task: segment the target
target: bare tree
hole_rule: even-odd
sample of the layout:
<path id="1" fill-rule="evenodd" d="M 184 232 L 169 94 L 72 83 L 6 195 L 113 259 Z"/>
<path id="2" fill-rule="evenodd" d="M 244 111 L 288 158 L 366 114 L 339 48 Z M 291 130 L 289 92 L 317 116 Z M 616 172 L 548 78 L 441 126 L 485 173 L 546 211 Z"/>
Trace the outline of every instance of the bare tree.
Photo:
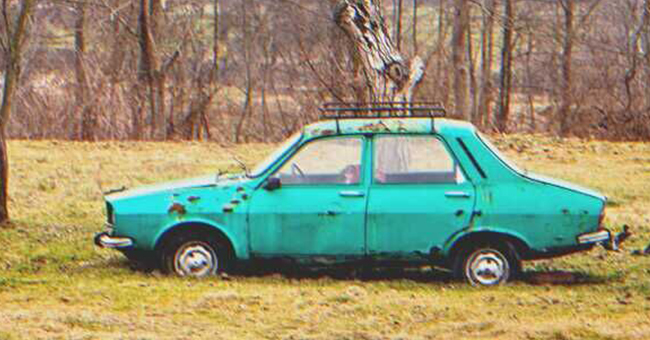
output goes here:
<path id="1" fill-rule="evenodd" d="M 74 27 L 75 47 L 75 69 L 77 84 L 76 101 L 81 123 L 80 140 L 91 141 L 95 139 L 96 118 L 92 106 L 89 102 L 88 97 L 89 93 L 86 71 L 85 53 L 86 51 L 85 30 L 86 12 L 87 3 L 84 1 L 80 1 L 75 4 L 76 14 L 76 18 Z"/>
<path id="2" fill-rule="evenodd" d="M 9 212 L 7 204 L 8 198 L 8 171 L 9 167 L 7 155 L 7 148 L 5 130 L 11 114 L 13 101 L 16 89 L 20 79 L 23 48 L 34 3 L 34 0 L 23 0 L 20 5 L 20 12 L 16 15 L 10 15 L 11 10 L 10 5 L 7 1 L 3 1 L 1 9 L 4 19 L 4 36 L 0 37 L 0 41 L 4 59 L 4 85 L 2 102 L 0 108 L 0 223 L 6 223 L 9 219 Z"/>
<path id="3" fill-rule="evenodd" d="M 461 117 L 465 119 L 469 119 L 470 112 L 468 111 L 469 105 L 469 97 L 467 61 L 467 40 L 466 40 L 469 23 L 469 7 L 468 0 L 454 0 L 454 20 L 452 38 L 452 60 L 451 64 L 453 69 L 454 85 L 454 112 L 456 116 Z"/>
<path id="4" fill-rule="evenodd" d="M 559 2 L 564 14 L 564 32 L 563 41 L 562 64 L 562 74 L 561 99 L 559 112 L 560 120 L 560 134 L 566 136 L 570 131 L 570 121 L 571 107 L 573 96 L 572 63 L 572 59 L 574 39 L 574 0 L 561 0 Z"/>
<path id="5" fill-rule="evenodd" d="M 503 38 L 501 50 L 501 60 L 500 81 L 497 123 L 497 129 L 502 132 L 508 131 L 508 125 L 510 113 L 510 105 L 512 81 L 512 51 L 513 29 L 514 23 L 513 0 L 503 0 Z"/>
<path id="6" fill-rule="evenodd" d="M 245 97 L 240 117 L 236 127 L 234 139 L 236 144 L 240 141 L 246 119 L 253 114 L 254 83 L 253 79 L 251 62 L 252 54 L 252 44 L 251 25 L 249 15 L 251 4 L 250 0 L 241 0 L 242 10 L 241 16 L 242 14 L 243 46 L 243 60 L 245 71 Z"/>
<path id="7" fill-rule="evenodd" d="M 404 57 L 400 54 L 390 38 L 385 21 L 381 13 L 381 6 L 371 0 L 356 1 L 346 0 L 341 0 L 335 2 L 334 11 L 334 16 L 338 25 L 348 36 L 354 47 L 354 59 L 359 61 L 365 80 L 365 85 L 368 92 L 368 98 L 373 102 L 397 100 L 404 101 L 410 101 L 415 87 L 422 77 L 423 73 L 423 63 L 418 57 L 414 57 L 407 63 Z M 366 98 L 360 98 L 362 102 Z"/>
<path id="8" fill-rule="evenodd" d="M 492 79 L 493 49 L 493 32 L 494 22 L 495 0 L 484 0 L 484 11 L 482 15 L 483 20 L 481 34 L 481 57 L 480 78 L 479 93 L 477 111 L 474 115 L 477 119 L 479 126 L 486 126 L 490 124 L 492 115 L 491 105 L 492 99 L 493 84 Z"/>

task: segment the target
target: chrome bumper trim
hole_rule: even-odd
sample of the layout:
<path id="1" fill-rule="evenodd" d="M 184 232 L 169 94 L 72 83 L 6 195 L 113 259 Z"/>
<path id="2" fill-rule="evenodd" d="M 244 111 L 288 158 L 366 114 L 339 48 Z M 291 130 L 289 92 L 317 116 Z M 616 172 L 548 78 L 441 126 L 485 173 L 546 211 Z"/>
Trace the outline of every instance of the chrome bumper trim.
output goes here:
<path id="1" fill-rule="evenodd" d="M 609 230 L 603 230 L 599 231 L 585 234 L 578 236 L 578 243 L 581 244 L 589 244 L 603 242 L 612 240 L 611 239 L 611 234 Z"/>
<path id="2" fill-rule="evenodd" d="M 96 245 L 103 248 L 125 248 L 133 246 L 133 240 L 129 238 L 125 237 L 114 237 L 110 236 L 107 232 L 103 232 L 96 235 L 94 240 Z"/>

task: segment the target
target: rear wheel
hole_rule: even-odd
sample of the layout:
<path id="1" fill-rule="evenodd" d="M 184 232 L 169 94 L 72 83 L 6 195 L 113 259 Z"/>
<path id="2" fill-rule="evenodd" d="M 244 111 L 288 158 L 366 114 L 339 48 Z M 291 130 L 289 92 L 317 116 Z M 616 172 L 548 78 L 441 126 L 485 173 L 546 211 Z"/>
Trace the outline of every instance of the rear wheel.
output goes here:
<path id="1" fill-rule="evenodd" d="M 455 259 L 454 270 L 455 277 L 476 286 L 488 286 L 499 285 L 515 278 L 521 269 L 519 258 L 514 248 L 509 242 L 491 242 L 477 245 L 463 247 Z"/>
<path id="2" fill-rule="evenodd" d="M 162 266 L 165 272 L 179 276 L 198 277 L 204 277 L 217 274 L 223 272 L 227 267 L 232 259 L 226 243 L 208 235 L 196 234 L 177 235 L 162 248 Z"/>

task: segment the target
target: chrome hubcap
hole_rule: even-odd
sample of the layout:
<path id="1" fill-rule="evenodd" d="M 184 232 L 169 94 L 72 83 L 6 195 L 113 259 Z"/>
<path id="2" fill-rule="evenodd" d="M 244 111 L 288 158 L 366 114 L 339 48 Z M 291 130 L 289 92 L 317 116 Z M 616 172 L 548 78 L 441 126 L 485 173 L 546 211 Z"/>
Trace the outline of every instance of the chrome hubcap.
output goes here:
<path id="1" fill-rule="evenodd" d="M 218 262 L 217 257 L 212 247 L 202 242 L 193 242 L 183 245 L 177 252 L 175 258 L 175 268 L 177 273 L 182 276 L 187 276 L 201 277 L 216 273 L 218 266 Z"/>
<path id="2" fill-rule="evenodd" d="M 467 277 L 470 279 L 471 284 L 476 285 L 494 285 L 499 284 L 507 280 L 510 269 L 506 258 L 498 251 L 490 249 L 485 249 L 474 252 L 467 263 L 466 270 Z"/>

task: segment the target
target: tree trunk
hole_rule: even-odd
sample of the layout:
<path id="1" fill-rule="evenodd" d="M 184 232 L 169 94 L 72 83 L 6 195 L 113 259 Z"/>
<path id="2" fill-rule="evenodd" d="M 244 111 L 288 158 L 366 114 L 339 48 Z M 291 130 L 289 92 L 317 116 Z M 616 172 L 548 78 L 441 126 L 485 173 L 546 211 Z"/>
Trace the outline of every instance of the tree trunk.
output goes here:
<path id="1" fill-rule="evenodd" d="M 150 138 L 154 139 L 158 137 L 158 132 L 161 128 L 161 123 L 159 117 L 159 110 L 157 103 L 156 97 L 158 93 L 157 88 L 156 75 L 158 68 L 158 62 L 156 56 L 151 23 L 150 13 L 151 5 L 150 0 L 140 0 L 140 12 L 138 22 L 138 30 L 140 50 L 139 77 L 141 82 L 145 83 L 147 88 L 150 113 Z"/>
<path id="2" fill-rule="evenodd" d="M 408 66 L 391 40 L 383 17 L 381 13 L 381 6 L 371 0 L 339 0 L 334 3 L 334 17 L 337 24 L 349 37 L 353 46 L 355 62 L 359 64 L 369 92 L 369 101 L 373 102 L 398 100 L 399 101 L 410 101 L 415 87 L 421 79 L 424 71 L 423 62 L 417 57 L 412 58 Z M 365 96 L 357 96 L 359 101 L 365 101 Z"/>
<path id="3" fill-rule="evenodd" d="M 241 140 L 244 125 L 247 118 L 252 115 L 252 106 L 254 85 L 253 83 L 251 65 L 251 34 L 249 25 L 250 25 L 248 18 L 248 11 L 251 6 L 250 0 L 242 0 L 242 21 L 244 52 L 245 76 L 245 84 L 246 88 L 245 93 L 245 99 L 240 118 L 237 124 L 234 137 L 235 143 L 239 143 Z"/>
<path id="4" fill-rule="evenodd" d="M 570 132 L 570 120 L 572 100 L 573 96 L 572 89 L 572 72 L 571 68 L 572 64 L 573 36 L 574 2 L 573 0 L 562 0 L 560 3 L 564 12 L 564 23 L 565 29 L 563 42 L 562 65 L 562 70 L 561 99 L 559 112 L 560 118 L 560 134 L 563 136 L 567 136 Z"/>
<path id="5" fill-rule="evenodd" d="M 512 0 L 504 0 L 503 3 L 504 8 L 503 21 L 503 36 L 501 56 L 500 87 L 498 108 L 497 129 L 501 132 L 507 132 L 510 110 L 511 85 L 512 67 L 512 34 L 514 20 Z"/>
<path id="6" fill-rule="evenodd" d="M 478 121 L 478 113 L 477 115 L 478 107 L 478 88 L 476 76 L 476 71 L 474 53 L 474 46 L 472 38 L 471 25 L 468 25 L 466 33 L 467 35 L 467 60 L 469 80 L 469 92 L 470 98 L 469 103 L 471 103 L 471 108 L 469 108 L 469 114 L 471 121 L 476 125 Z"/>
<path id="7" fill-rule="evenodd" d="M 86 141 L 91 141 L 95 140 L 96 120 L 93 109 L 89 102 L 88 81 L 85 68 L 85 24 L 86 10 L 87 4 L 83 0 L 75 4 L 77 15 L 74 28 L 75 54 L 75 71 L 77 83 L 76 92 L 76 106 L 80 113 L 81 124 L 80 135 L 80 139 Z"/>
<path id="8" fill-rule="evenodd" d="M 0 226 L 5 223 L 9 221 L 8 198 L 8 178 L 9 166 L 7 152 L 7 146 L 5 134 L 5 129 L 3 126 L 0 130 L 0 198 Z M 3 99 L 3 103 L 5 102 Z"/>
<path id="9" fill-rule="evenodd" d="M 437 22 L 438 30 L 436 48 L 437 57 L 436 68 L 436 74 L 435 78 L 437 81 L 437 87 L 440 92 L 439 96 L 441 101 L 445 107 L 449 107 L 449 94 L 450 74 L 447 69 L 447 66 L 445 62 L 446 58 L 446 53 L 445 49 L 447 32 L 446 31 L 447 26 L 444 19 L 445 17 L 445 1 L 440 1 L 438 8 L 438 24 Z"/>
<path id="10" fill-rule="evenodd" d="M 466 36 L 469 23 L 469 7 L 468 0 L 455 0 L 454 10 L 455 14 L 453 27 L 452 40 L 452 65 L 454 77 L 454 114 L 458 117 L 465 119 L 469 119 L 468 105 L 469 95 L 467 78 L 468 74 L 466 58 L 467 54 L 466 47 Z"/>
<path id="11" fill-rule="evenodd" d="M 403 12 L 403 0 L 393 0 L 394 8 L 394 17 L 395 29 L 394 27 L 395 32 L 394 36 L 395 42 L 395 46 L 397 50 L 401 49 L 402 24 Z"/>
<path id="12" fill-rule="evenodd" d="M 4 57 L 4 85 L 2 102 L 0 108 L 0 225 L 9 221 L 8 198 L 8 177 L 9 167 L 7 153 L 6 135 L 5 133 L 11 112 L 13 100 L 20 76 L 22 56 L 22 49 L 26 33 L 28 29 L 29 21 L 33 6 L 33 0 L 23 0 L 21 8 L 17 18 L 14 24 L 7 23 L 5 34 L 7 39 L 6 53 Z M 9 11 L 7 2 L 2 2 L 2 10 L 5 14 Z"/>
<path id="13" fill-rule="evenodd" d="M 413 0 L 413 18 L 412 31 L 413 49 L 413 53 L 414 55 L 418 55 L 418 49 L 419 49 L 417 37 L 418 12 L 418 0 Z"/>
<path id="14" fill-rule="evenodd" d="M 493 85 L 492 80 L 493 46 L 493 32 L 494 20 L 495 0 L 485 0 L 485 8 L 486 12 L 483 16 L 483 22 L 481 36 L 481 58 L 480 81 L 480 86 L 477 113 L 478 122 L 479 126 L 487 126 L 491 125 L 491 112 L 492 90 Z"/>

